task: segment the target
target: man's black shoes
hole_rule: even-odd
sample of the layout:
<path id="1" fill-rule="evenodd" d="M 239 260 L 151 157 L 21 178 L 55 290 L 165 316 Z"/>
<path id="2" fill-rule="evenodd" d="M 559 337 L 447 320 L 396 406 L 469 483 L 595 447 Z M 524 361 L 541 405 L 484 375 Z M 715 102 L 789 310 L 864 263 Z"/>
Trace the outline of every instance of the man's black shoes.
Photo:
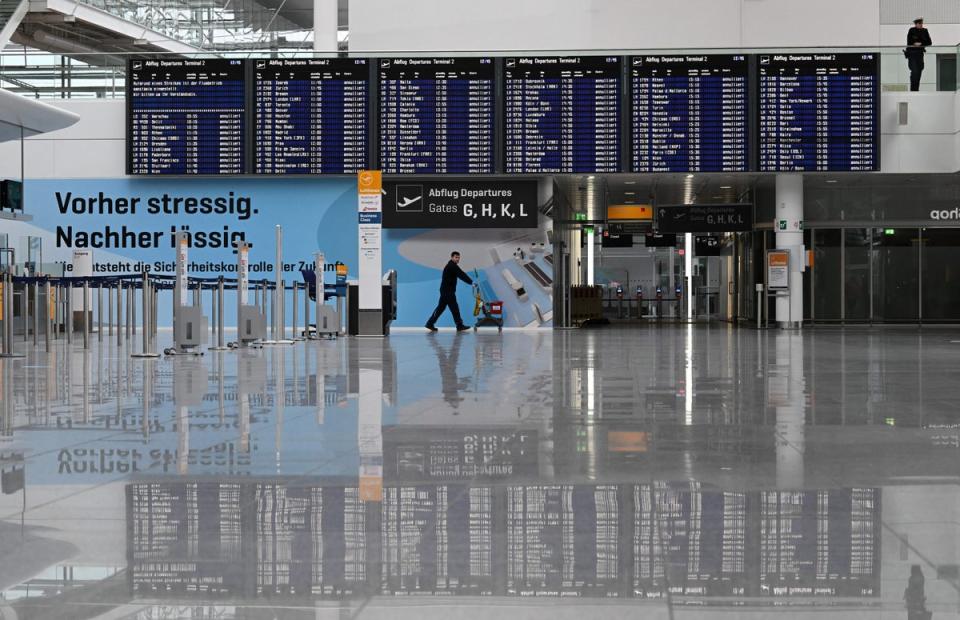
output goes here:
<path id="1" fill-rule="evenodd" d="M 438 330 L 437 328 L 431 325 L 428 324 L 424 326 L 427 329 L 431 332 L 437 332 Z"/>
<path id="2" fill-rule="evenodd" d="M 457 327 L 457 331 L 460 332 L 467 331 L 471 329 L 471 327 L 466 325 L 461 325 Z"/>

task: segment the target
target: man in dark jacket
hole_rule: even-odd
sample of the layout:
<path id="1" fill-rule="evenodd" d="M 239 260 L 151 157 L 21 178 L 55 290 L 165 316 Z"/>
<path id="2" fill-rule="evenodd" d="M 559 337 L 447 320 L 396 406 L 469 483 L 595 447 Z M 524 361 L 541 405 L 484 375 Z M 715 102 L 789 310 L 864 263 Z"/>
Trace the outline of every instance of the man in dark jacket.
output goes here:
<path id="1" fill-rule="evenodd" d="M 907 37 L 907 46 L 904 52 L 907 58 L 910 72 L 910 91 L 919 91 L 921 76 L 924 69 L 924 56 L 927 47 L 932 45 L 931 37 L 928 31 L 924 26 L 922 16 L 914 21 L 914 27 L 909 29 Z"/>
<path id="2" fill-rule="evenodd" d="M 456 297 L 457 278 L 469 284 L 473 284 L 472 279 L 457 265 L 460 261 L 460 253 L 455 251 L 451 253 L 451 258 L 443 270 L 440 289 L 440 297 L 438 305 L 424 327 L 431 331 L 437 331 L 435 324 L 445 309 L 449 307 L 458 331 L 463 331 L 469 329 L 462 321 Z"/>

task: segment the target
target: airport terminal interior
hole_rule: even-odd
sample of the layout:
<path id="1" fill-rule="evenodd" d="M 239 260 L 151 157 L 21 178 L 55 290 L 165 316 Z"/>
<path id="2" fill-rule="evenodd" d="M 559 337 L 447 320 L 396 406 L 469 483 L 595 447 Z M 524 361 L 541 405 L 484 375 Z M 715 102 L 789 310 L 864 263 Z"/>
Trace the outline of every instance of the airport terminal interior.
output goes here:
<path id="1" fill-rule="evenodd" d="M 0 620 L 647 619 L 960 619 L 960 318 L 960 3 L 937 0 L 681 0 L 672 3 L 406 0 L 0 0 Z"/>

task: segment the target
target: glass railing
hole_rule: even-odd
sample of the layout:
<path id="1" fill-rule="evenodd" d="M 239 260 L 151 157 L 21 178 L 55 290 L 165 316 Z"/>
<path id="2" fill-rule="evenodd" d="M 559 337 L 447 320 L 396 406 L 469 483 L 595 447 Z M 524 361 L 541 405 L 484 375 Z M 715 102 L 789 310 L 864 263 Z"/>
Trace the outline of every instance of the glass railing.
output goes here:
<path id="1" fill-rule="evenodd" d="M 125 90 L 126 59 L 130 56 L 143 58 L 145 54 L 89 54 L 72 57 L 35 51 L 0 52 L 0 87 L 31 97 L 83 99 L 88 98 L 123 98 Z M 907 91 L 909 87 L 909 71 L 901 47 L 858 48 L 791 48 L 635 50 L 573 50 L 551 51 L 517 50 L 490 52 L 479 51 L 383 52 L 352 51 L 339 53 L 266 49 L 212 52 L 197 54 L 165 54 L 172 57 L 223 57 L 238 58 L 261 57 L 286 58 L 311 58 L 336 56 L 355 57 L 380 57 L 495 56 L 535 55 L 548 56 L 579 55 L 617 55 L 621 56 L 644 55 L 751 54 L 856 53 L 879 52 L 881 92 Z M 956 59 L 960 50 L 959 46 L 935 46 L 928 50 L 926 66 L 921 83 L 921 91 L 934 91 L 946 84 L 955 90 L 960 79 L 944 80 L 943 71 L 958 72 Z M 93 2 L 112 2 L 116 0 L 89 0 Z M 151 58 L 165 55 L 149 54 Z M 945 58 L 953 62 L 940 62 Z M 118 6 L 126 3 L 116 2 Z"/>

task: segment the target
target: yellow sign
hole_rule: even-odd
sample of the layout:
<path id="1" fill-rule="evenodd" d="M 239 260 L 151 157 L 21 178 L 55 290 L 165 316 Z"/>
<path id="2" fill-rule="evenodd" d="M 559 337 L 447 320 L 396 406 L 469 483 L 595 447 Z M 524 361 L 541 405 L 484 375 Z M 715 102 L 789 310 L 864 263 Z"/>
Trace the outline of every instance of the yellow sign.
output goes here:
<path id="1" fill-rule="evenodd" d="M 49 305 L 48 316 L 53 317 L 56 311 L 56 289 L 52 287 L 49 290 L 50 294 L 48 300 L 48 307 Z"/>
<path id="2" fill-rule="evenodd" d="M 344 264 L 336 264 L 336 276 L 347 276 L 348 272 L 348 267 Z"/>
<path id="3" fill-rule="evenodd" d="M 607 215 L 608 221 L 621 220 L 631 220 L 652 221 L 653 217 L 653 211 L 651 206 L 645 205 L 609 205 L 607 209 Z"/>
<path id="4" fill-rule="evenodd" d="M 381 171 L 377 170 L 366 170 L 358 172 L 358 190 L 359 194 L 380 194 L 382 187 L 382 178 Z"/>

